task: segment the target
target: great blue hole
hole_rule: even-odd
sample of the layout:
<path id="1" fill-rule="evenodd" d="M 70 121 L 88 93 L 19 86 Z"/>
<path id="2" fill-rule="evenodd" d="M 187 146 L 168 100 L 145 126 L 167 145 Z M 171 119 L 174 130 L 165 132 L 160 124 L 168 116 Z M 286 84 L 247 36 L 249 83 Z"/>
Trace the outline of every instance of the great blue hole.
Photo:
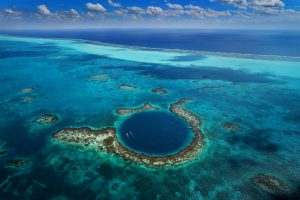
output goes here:
<path id="1" fill-rule="evenodd" d="M 172 113 L 161 111 L 146 111 L 144 112 L 136 113 L 130 116 L 123 121 L 120 125 L 118 132 L 118 136 L 122 143 L 130 149 L 136 152 L 147 155 L 152 156 L 156 156 L 171 155 L 176 153 L 183 149 L 192 141 L 193 133 L 186 122 L 181 119 L 176 115 Z"/>

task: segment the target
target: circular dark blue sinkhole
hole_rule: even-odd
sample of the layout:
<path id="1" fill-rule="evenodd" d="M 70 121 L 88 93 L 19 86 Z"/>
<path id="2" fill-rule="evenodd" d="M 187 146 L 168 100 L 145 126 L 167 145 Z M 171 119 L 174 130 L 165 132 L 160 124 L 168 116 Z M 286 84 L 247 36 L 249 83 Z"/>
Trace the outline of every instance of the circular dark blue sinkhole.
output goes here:
<path id="1" fill-rule="evenodd" d="M 118 135 L 120 139 L 121 137 L 121 142 L 131 149 L 140 153 L 145 154 L 152 156 L 168 155 L 173 154 L 179 151 L 188 145 L 192 138 L 193 134 L 189 128 L 188 129 L 187 123 L 182 120 L 177 116 L 175 114 L 166 112 L 158 111 L 147 111 L 134 114 L 128 118 L 121 124 Z"/>

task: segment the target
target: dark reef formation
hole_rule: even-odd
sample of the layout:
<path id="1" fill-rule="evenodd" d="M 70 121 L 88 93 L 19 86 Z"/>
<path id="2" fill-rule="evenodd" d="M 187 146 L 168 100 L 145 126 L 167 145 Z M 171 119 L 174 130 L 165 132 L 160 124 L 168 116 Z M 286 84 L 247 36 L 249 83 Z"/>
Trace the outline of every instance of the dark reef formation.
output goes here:
<path id="1" fill-rule="evenodd" d="M 152 91 L 152 93 L 163 95 L 168 93 L 168 91 L 166 89 L 162 88 L 154 88 L 150 91 Z"/>
<path id="2" fill-rule="evenodd" d="M 36 123 L 41 124 L 52 124 L 58 121 L 59 120 L 58 116 L 51 114 L 46 114 L 41 116 L 37 119 L 33 121 Z"/>
<path id="3" fill-rule="evenodd" d="M 159 108 L 153 106 L 149 103 L 144 103 L 144 105 L 140 107 L 134 108 L 120 108 L 116 109 L 116 113 L 119 115 L 126 115 L 138 112 L 149 110 L 159 110 Z"/>
<path id="4" fill-rule="evenodd" d="M 232 122 L 223 122 L 222 125 L 222 127 L 229 131 L 234 132 L 240 131 L 241 129 L 241 127 L 239 125 L 235 124 Z"/>
<path id="5" fill-rule="evenodd" d="M 18 168 L 20 168 L 28 166 L 29 162 L 28 160 L 24 159 L 11 159 L 13 160 L 8 160 L 7 162 L 8 166 Z"/>
<path id="6" fill-rule="evenodd" d="M 65 128 L 54 133 L 53 137 L 55 140 L 69 143 L 98 148 L 102 151 L 119 156 L 127 160 L 132 161 L 136 163 L 145 165 L 149 167 L 160 167 L 171 166 L 181 164 L 191 160 L 198 157 L 203 149 L 205 145 L 204 135 L 200 129 L 201 124 L 201 120 L 198 116 L 193 113 L 182 107 L 182 105 L 189 101 L 189 99 L 182 99 L 177 102 L 171 105 L 169 110 L 187 122 L 194 132 L 194 136 L 190 144 L 182 150 L 172 155 L 160 156 L 150 156 L 142 154 L 137 153 L 130 150 L 119 141 L 116 134 L 116 128 L 112 127 L 103 128 L 99 130 L 94 130 L 90 128 L 85 127 L 79 128 Z M 132 112 L 124 112 L 128 114 Z"/>
<path id="7" fill-rule="evenodd" d="M 6 144 L 1 142 L 0 140 L 0 157 L 6 155 L 8 153 L 8 149 L 6 148 Z"/>
<path id="8" fill-rule="evenodd" d="M 113 183 L 111 187 L 111 190 L 114 191 L 119 191 L 121 186 L 121 183 L 117 182 L 115 183 Z"/>
<path id="9" fill-rule="evenodd" d="M 6 154 L 7 154 L 8 150 L 4 149 L 0 149 L 0 156 L 2 156 Z"/>
<path id="10" fill-rule="evenodd" d="M 280 196 L 289 196 L 291 193 L 291 191 L 288 185 L 278 178 L 277 177 L 261 173 L 258 173 L 258 174 L 251 178 L 251 182 L 257 187 L 260 189 L 273 195 Z"/>

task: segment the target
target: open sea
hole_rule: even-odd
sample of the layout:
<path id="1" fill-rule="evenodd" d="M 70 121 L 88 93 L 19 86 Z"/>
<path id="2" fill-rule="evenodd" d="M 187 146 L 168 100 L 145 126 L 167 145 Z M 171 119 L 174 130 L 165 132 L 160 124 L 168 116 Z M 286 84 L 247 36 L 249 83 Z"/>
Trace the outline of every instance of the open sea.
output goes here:
<path id="1" fill-rule="evenodd" d="M 269 31 L 149 30 L 113 30 L 22 31 L 0 31 L 0 199 L 7 200 L 21 199 L 64 200 L 80 199 L 84 200 L 101 199 L 174 200 L 172 199 L 205 200 L 237 200 L 300 199 L 300 32 Z M 152 168 L 135 163 L 97 149 L 57 141 L 51 136 L 61 128 L 76 127 L 88 127 L 95 129 L 115 126 L 119 132 L 119 138 L 124 145 L 146 154 L 169 153 L 183 148 L 189 145 L 191 131 L 187 124 L 169 111 L 169 106 L 182 98 L 192 98 L 183 107 L 201 118 L 201 129 L 205 137 L 205 148 L 197 158 L 181 165 L 162 168 Z M 129 116 L 119 116 L 115 109 L 140 107 L 148 102 L 162 111 L 145 111 Z M 281 182 L 263 180 L 262 186 L 255 184 L 252 178 L 262 174 L 275 178 Z M 37 123 L 37 119 L 46 114 L 56 115 L 58 119 L 52 123 Z M 224 127 L 224 122 L 229 122 L 238 127 L 237 131 Z M 154 93 L 153 88 L 162 88 L 167 92 L 163 94 Z"/>

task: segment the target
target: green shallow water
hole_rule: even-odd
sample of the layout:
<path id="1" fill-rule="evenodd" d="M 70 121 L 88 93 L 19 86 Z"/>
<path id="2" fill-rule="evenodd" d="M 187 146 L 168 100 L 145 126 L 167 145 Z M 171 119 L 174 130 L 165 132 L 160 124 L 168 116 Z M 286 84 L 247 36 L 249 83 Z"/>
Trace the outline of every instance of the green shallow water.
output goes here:
<path id="1" fill-rule="evenodd" d="M 275 199 L 277 198 L 254 187 L 249 178 L 258 173 L 270 174 L 278 177 L 287 183 L 293 192 L 295 199 L 299 196 L 300 153 L 298 148 L 300 143 L 299 133 L 300 123 L 299 109 L 300 95 L 300 63 L 298 59 L 292 58 L 249 56 L 210 54 L 196 52 L 160 50 L 90 43 L 82 41 L 26 38 L 0 36 L 0 111 L 0 150 L 5 148 L 8 152 L 0 156 L 0 199 L 163 199 Z M 200 158 L 184 165 L 162 169 L 153 169 L 138 165 L 98 150 L 65 144 L 54 141 L 50 136 L 56 131 L 65 127 L 79 127 L 88 126 L 96 129 L 108 126 L 118 126 L 130 116 L 122 117 L 116 115 L 115 110 L 120 107 L 139 107 L 147 101 L 167 112 L 170 105 L 182 98 L 195 99 L 183 106 L 201 117 L 203 123 L 201 129 L 205 135 L 207 146 Z M 47 113 L 56 114 L 61 119 L 52 125 L 39 125 L 31 122 L 40 116 Z M 13 168 L 7 165 L 9 159 L 28 159 L 31 163 L 25 168 Z M 222 123 L 229 121 L 237 124 L 242 128 L 237 132 L 230 132 L 222 127 Z M 164 88 L 169 92 L 163 96 L 150 92 L 154 88 Z M 138 87 L 134 90 L 119 90 L 121 84 L 128 84 Z M 103 80 L 90 80 L 93 75 L 106 75 Z M 28 87 L 33 89 L 31 93 L 23 93 L 22 89 Z M 24 102 L 25 98 L 33 100 L 28 103 Z"/>

